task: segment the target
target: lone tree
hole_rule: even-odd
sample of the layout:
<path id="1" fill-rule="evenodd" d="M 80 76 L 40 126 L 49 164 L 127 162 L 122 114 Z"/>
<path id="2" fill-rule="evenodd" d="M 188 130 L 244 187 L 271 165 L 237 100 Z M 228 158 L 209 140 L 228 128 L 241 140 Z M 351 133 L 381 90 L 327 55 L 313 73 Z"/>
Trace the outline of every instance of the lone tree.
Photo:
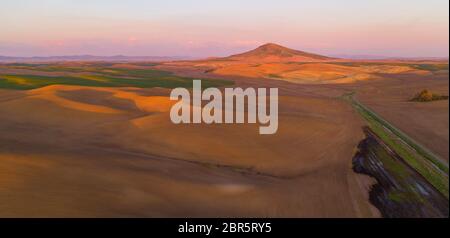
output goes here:
<path id="1" fill-rule="evenodd" d="M 416 95 L 412 100 L 412 101 L 421 102 L 428 102 L 438 100 L 447 100 L 448 98 L 448 96 L 443 96 L 436 94 L 434 94 L 430 91 L 426 89 Z"/>

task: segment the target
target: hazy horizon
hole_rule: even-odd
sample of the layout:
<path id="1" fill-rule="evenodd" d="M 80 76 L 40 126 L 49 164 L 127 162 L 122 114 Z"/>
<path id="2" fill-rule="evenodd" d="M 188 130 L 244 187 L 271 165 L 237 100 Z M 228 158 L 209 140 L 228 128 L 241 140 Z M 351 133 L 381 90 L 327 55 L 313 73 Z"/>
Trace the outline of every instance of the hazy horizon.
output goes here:
<path id="1" fill-rule="evenodd" d="M 86 55 L 105 56 L 123 55 L 128 56 L 193 57 L 197 58 L 225 56 L 250 50 L 269 41 L 291 48 L 330 56 L 345 55 L 361 55 L 389 57 L 433 57 L 448 58 L 449 46 L 449 2 L 445 0 L 419 1 L 389 1 L 385 0 L 368 2 L 350 0 L 337 2 L 329 0 L 320 2 L 283 0 L 277 1 L 260 0 L 215 2 L 195 0 L 175 0 L 167 2 L 132 0 L 126 2 L 114 0 L 71 1 L 67 0 L 60 1 L 50 0 L 38 1 L 19 0 L 2 3 L 0 10 L 0 26 L 2 33 L 0 40 L 0 56 L 33 57 Z"/>
<path id="2" fill-rule="evenodd" d="M 149 58 L 158 58 L 177 59 L 181 60 L 198 59 L 217 58 L 230 56 L 236 54 L 243 53 L 254 49 L 259 46 L 255 46 L 254 48 L 250 48 L 246 50 L 237 52 L 233 52 L 228 54 L 216 55 L 199 56 L 181 55 L 132 55 L 120 54 L 110 55 L 106 54 L 102 55 L 92 54 L 78 54 L 56 55 L 32 55 L 28 56 L 6 55 L 0 54 L 0 57 L 21 58 L 46 58 L 69 57 L 102 57 L 106 58 L 111 57 L 111 58 L 116 57 L 142 58 L 148 57 Z M 447 60 L 450 58 L 447 54 L 447 56 L 395 56 L 393 55 L 389 56 L 385 55 L 367 54 L 344 54 L 322 54 L 325 56 L 346 59 L 403 59 L 438 59 Z M 307 51 L 310 53 L 315 53 L 317 52 Z M 303 50 L 301 49 L 293 49 L 296 50 Z"/>

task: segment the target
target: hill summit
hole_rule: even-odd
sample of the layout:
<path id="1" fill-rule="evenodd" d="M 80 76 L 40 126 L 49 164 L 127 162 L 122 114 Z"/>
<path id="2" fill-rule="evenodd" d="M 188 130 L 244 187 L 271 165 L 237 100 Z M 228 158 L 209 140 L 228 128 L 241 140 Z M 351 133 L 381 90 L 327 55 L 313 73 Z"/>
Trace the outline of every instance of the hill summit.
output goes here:
<path id="1" fill-rule="evenodd" d="M 230 56 L 225 58 L 229 60 L 245 61 L 258 62 L 312 62 L 332 60 L 333 58 L 316 54 L 306 52 L 292 49 L 277 44 L 271 43 L 267 43 L 253 50 L 240 54 Z"/>

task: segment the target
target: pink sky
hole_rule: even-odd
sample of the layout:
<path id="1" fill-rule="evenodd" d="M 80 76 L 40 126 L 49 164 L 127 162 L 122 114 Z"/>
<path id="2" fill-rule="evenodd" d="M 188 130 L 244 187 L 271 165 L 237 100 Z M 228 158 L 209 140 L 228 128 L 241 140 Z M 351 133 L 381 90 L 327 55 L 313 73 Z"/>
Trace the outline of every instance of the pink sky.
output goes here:
<path id="1" fill-rule="evenodd" d="M 2 3 L 0 10 L 0 55 L 24 56 L 77 55 L 83 54 L 100 55 L 119 55 L 184 56 L 202 57 L 227 55 L 250 49 L 267 42 L 279 43 L 289 47 L 329 55 L 370 55 L 416 57 L 448 57 L 449 45 L 449 16 L 447 0 L 398 0 L 358 1 L 354 0 L 334 1 L 330 0 L 314 1 L 282 0 L 278 1 L 258 0 L 239 1 L 235 0 L 223 1 L 177 0 L 163 2 L 133 0 L 129 1 L 103 0 L 58 1 L 54 0 L 31 1 L 19 0 Z"/>

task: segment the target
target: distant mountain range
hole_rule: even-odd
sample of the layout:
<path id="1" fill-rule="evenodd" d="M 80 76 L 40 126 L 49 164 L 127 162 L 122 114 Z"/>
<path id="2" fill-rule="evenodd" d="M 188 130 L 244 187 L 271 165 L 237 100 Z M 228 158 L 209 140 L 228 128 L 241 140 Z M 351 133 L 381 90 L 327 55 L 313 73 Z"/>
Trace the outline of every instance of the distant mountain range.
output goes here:
<path id="1" fill-rule="evenodd" d="M 4 56 L 0 56 L 0 62 L 45 62 L 68 61 L 107 61 L 122 62 L 120 61 L 129 62 L 145 61 L 156 62 L 164 61 L 183 60 L 188 60 L 193 58 L 187 57 L 171 57 L 149 56 L 125 56 L 121 55 L 111 56 L 104 56 L 82 55 L 74 55 L 72 56 L 60 56 L 38 57 L 20 57 Z"/>
<path id="2" fill-rule="evenodd" d="M 410 60 L 415 61 L 448 61 L 448 57 L 391 57 L 376 55 L 340 55 L 326 56 L 288 48 L 274 43 L 267 43 L 252 50 L 239 54 L 232 55 L 227 57 L 209 58 L 209 60 L 218 61 L 232 61 L 255 62 L 319 62 L 330 61 L 353 60 L 395 60 L 406 61 Z M 176 56 L 172 57 L 158 56 L 126 56 L 122 55 L 110 56 L 78 55 L 71 56 L 60 56 L 38 57 L 22 57 L 0 56 L 0 62 L 6 63 L 19 62 L 46 62 L 69 61 L 95 61 L 130 62 L 162 62 L 184 60 L 195 60 L 196 58 L 192 57 Z"/>

